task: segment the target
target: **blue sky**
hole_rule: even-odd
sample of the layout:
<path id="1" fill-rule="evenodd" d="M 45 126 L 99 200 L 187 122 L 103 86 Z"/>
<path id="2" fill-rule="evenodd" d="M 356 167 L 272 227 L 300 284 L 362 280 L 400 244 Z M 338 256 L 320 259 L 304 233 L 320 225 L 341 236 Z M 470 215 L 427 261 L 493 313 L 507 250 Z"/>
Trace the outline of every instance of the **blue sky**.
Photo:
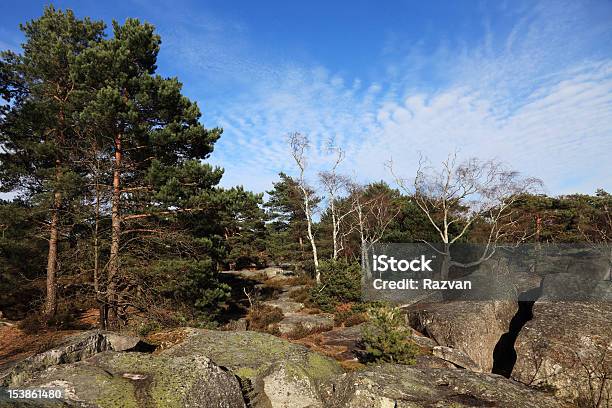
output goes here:
<path id="1" fill-rule="evenodd" d="M 316 185 L 316 172 L 329 166 L 330 158 L 325 147 L 331 138 L 348 152 L 341 170 L 362 181 L 393 180 L 383 164 L 392 158 L 397 172 L 407 177 L 413 176 L 420 152 L 435 164 L 457 149 L 461 157 L 496 158 L 527 175 L 543 178 L 548 193 L 594 192 L 597 187 L 612 190 L 612 1 L 577 1 L 323 1 L 84 1 L 54 1 L 56 7 L 73 9 L 79 15 L 107 21 L 136 17 L 154 23 L 163 39 L 158 65 L 161 75 L 180 77 L 186 94 L 200 104 L 205 126 L 221 126 L 226 130 L 210 160 L 226 169 L 223 185 L 241 184 L 257 192 L 269 189 L 279 171 L 295 172 L 286 144 L 287 132 L 298 131 L 308 134 L 313 142 L 309 157 L 309 180 Z M 0 18 L 0 48 L 18 49 L 22 38 L 17 24 L 39 16 L 46 1 L 23 1 L 4 6 Z"/>

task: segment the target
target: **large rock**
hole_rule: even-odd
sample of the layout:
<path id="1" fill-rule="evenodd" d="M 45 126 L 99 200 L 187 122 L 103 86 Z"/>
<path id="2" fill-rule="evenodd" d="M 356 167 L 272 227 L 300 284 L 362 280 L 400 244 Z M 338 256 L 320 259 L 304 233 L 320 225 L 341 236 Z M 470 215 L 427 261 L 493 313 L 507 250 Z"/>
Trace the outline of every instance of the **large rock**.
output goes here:
<path id="1" fill-rule="evenodd" d="M 97 408 L 141 408 L 177 408 L 186 407 L 219 408 L 223 407 L 234 408 L 246 407 L 239 382 L 233 374 L 215 364 L 205 357 L 197 354 L 181 357 L 140 353 L 103 352 L 86 360 L 75 363 L 58 365 L 32 375 L 21 387 L 40 388 L 61 388 L 64 393 L 64 405 Z"/>
<path id="2" fill-rule="evenodd" d="M 295 342 L 306 345 L 310 349 L 334 358 L 339 361 L 357 361 L 364 351 L 362 343 L 362 324 L 349 327 L 336 327 L 331 330 L 312 334 L 303 338 L 295 340 Z"/>
<path id="3" fill-rule="evenodd" d="M 359 408 L 378 408 L 481 407 L 519 408 L 557 408 L 566 406 L 548 395 L 496 375 L 472 372 L 467 370 L 451 369 L 419 368 L 389 364 L 365 371 L 346 374 L 337 381 L 326 406 L 336 408 L 344 407 Z"/>
<path id="4" fill-rule="evenodd" d="M 432 352 L 433 356 L 437 357 L 454 365 L 461 368 L 465 368 L 475 372 L 481 372 L 481 369 L 466 355 L 462 352 L 458 350 L 449 347 L 443 346 L 434 346 Z"/>
<path id="5" fill-rule="evenodd" d="M 512 372 L 512 378 L 526 384 L 553 390 L 558 397 L 590 406 L 592 401 L 608 396 L 607 404 L 612 404 L 612 313 L 612 303 L 606 302 L 597 303 L 583 302 L 555 302 L 537 301 L 532 308 L 533 319 L 527 322 L 517 337 L 515 345 L 517 360 Z"/>
<path id="6" fill-rule="evenodd" d="M 262 302 L 262 304 L 269 306 L 274 307 L 281 309 L 284 314 L 293 313 L 298 312 L 304 308 L 304 303 L 298 302 L 288 299 L 277 299 L 275 300 L 271 300 Z"/>
<path id="7" fill-rule="evenodd" d="M 276 324 L 280 333 L 283 334 L 290 334 L 296 331 L 304 331 L 308 332 L 317 331 L 324 331 L 331 330 L 334 325 L 334 319 L 333 315 L 325 313 L 315 314 L 310 315 L 306 314 L 292 313 L 286 313 L 283 319 Z"/>
<path id="8" fill-rule="evenodd" d="M 34 373 L 55 365 L 76 362 L 86 359 L 104 351 L 153 351 L 154 347 L 142 341 L 139 337 L 119 335 L 115 333 L 97 330 L 83 333 L 79 335 L 70 337 L 54 348 L 44 352 L 25 359 L 14 366 L 8 371 L 0 374 L 0 384 L 9 387 L 19 386 L 23 383 Z"/>
<path id="9" fill-rule="evenodd" d="M 439 345 L 453 348 L 465 354 L 479 367 L 479 371 L 490 372 L 493 366 L 493 351 L 500 338 L 508 329 L 508 325 L 517 310 L 517 301 L 502 300 L 498 301 L 458 301 L 427 304 L 418 304 L 411 306 L 407 311 L 409 323 L 413 328 L 431 338 Z"/>
<path id="10" fill-rule="evenodd" d="M 206 330 L 186 329 L 187 335 L 182 343 L 165 350 L 162 354 L 170 356 L 189 356 L 200 353 L 207 356 L 218 365 L 228 368 L 240 379 L 246 398 L 252 407 L 277 407 L 281 408 L 322 407 L 321 394 L 321 387 L 342 372 L 338 364 L 333 360 L 310 351 L 307 348 L 267 334 L 255 332 L 225 332 Z"/>

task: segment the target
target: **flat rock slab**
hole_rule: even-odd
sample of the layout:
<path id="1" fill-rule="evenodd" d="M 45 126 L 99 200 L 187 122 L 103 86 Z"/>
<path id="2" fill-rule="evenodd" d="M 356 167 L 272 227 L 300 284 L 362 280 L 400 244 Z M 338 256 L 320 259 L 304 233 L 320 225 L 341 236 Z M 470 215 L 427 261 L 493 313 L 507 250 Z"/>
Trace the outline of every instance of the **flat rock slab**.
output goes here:
<path id="1" fill-rule="evenodd" d="M 335 408 L 346 407 L 359 408 L 384 407 L 407 408 L 455 407 L 539 408 L 555 408 L 568 407 L 551 396 L 496 375 L 472 372 L 467 370 L 440 368 L 420 368 L 408 366 L 387 364 L 364 371 L 345 374 L 336 383 L 334 389 L 330 391 L 330 396 L 327 406 Z"/>
<path id="2" fill-rule="evenodd" d="M 281 334 L 287 334 L 301 327 L 307 330 L 318 330 L 322 331 L 331 330 L 334 324 L 334 319 L 333 315 L 323 313 L 310 315 L 294 313 L 288 313 L 277 325 L 277 326 Z"/>
<path id="3" fill-rule="evenodd" d="M 0 385 L 15 387 L 19 386 L 35 373 L 56 365 L 77 362 L 91 357 L 101 352 L 108 351 L 126 351 L 130 350 L 153 351 L 155 347 L 146 343 L 136 336 L 127 336 L 105 331 L 95 330 L 70 337 L 63 341 L 60 345 L 42 353 L 29 357 L 15 365 L 7 372 L 0 373 Z"/>
<path id="4" fill-rule="evenodd" d="M 263 304 L 281 309 L 284 314 L 295 313 L 303 309 L 304 308 L 304 304 L 300 302 L 296 302 L 291 300 L 278 299 L 276 300 L 271 300 L 262 302 Z"/>
<path id="5" fill-rule="evenodd" d="M 338 363 L 334 360 L 313 352 L 302 346 L 268 334 L 249 331 L 237 332 L 217 331 L 198 329 L 186 329 L 187 336 L 183 342 L 162 352 L 162 354 L 173 356 L 188 356 L 199 353 L 209 356 L 212 361 L 232 371 L 240 380 L 251 407 L 324 407 L 321 397 L 321 386 L 332 381 L 343 372 Z"/>

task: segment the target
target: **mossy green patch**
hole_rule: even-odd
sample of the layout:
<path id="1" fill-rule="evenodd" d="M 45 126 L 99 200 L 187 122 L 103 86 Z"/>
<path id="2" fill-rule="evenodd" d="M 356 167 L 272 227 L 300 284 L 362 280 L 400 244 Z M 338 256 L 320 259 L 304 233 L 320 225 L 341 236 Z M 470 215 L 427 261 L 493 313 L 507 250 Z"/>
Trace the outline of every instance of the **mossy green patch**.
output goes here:
<path id="1" fill-rule="evenodd" d="M 238 377 L 242 378 L 246 378 L 250 379 L 258 375 L 259 374 L 258 370 L 248 367 L 241 367 L 235 371 L 235 373 Z"/>
<path id="2" fill-rule="evenodd" d="M 193 331 L 184 343 L 166 352 L 170 355 L 188 355 L 194 353 L 201 353 L 212 359 L 215 363 L 233 370 L 240 377 L 252 378 L 265 370 L 272 365 L 283 362 L 292 375 L 302 378 L 306 376 L 316 380 L 325 380 L 342 371 L 338 363 L 333 360 L 310 351 L 303 346 L 297 345 L 280 338 L 268 334 L 250 331 L 240 332 L 225 332 L 205 330 Z"/>
<path id="3" fill-rule="evenodd" d="M 308 356 L 308 362 L 306 370 L 312 379 L 322 380 L 327 379 L 342 372 L 341 368 L 335 361 L 323 356 L 311 352 Z"/>

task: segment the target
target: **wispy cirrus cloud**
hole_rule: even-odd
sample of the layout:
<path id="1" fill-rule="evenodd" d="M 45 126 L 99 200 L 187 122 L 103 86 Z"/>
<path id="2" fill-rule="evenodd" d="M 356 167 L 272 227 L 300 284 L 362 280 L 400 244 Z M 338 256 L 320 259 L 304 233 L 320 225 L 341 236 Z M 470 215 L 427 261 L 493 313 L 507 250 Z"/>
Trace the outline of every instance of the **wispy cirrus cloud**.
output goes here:
<path id="1" fill-rule="evenodd" d="M 391 178 L 383 164 L 392 157 L 398 171 L 407 175 L 414 174 L 417 151 L 436 162 L 457 149 L 462 156 L 495 157 L 527 175 L 542 177 L 550 193 L 591 192 L 600 187 L 611 188 L 612 166 L 607 157 L 612 149 L 612 56 L 592 45 L 612 36 L 612 30 L 591 20 L 592 10 L 588 13 L 573 3 L 557 6 L 541 2 L 536 7 L 509 12 L 507 30 L 493 32 L 484 18 L 481 41 L 469 45 L 458 40 L 441 42 L 431 53 L 418 43 L 411 47 L 395 47 L 393 41 L 381 45 L 381 60 L 377 76 L 362 79 L 332 72 L 320 65 L 307 66 L 287 63 L 263 63 L 239 56 L 243 52 L 248 54 L 248 43 L 239 53 L 228 56 L 244 63 L 236 73 L 241 79 L 241 90 L 230 99 L 218 100 L 208 121 L 224 127 L 225 131 L 212 160 L 226 168 L 225 185 L 241 184 L 258 191 L 268 190 L 279 171 L 293 172 L 293 167 L 286 143 L 286 135 L 293 131 L 304 132 L 312 138 L 310 178 L 327 163 L 326 142 L 331 137 L 348 152 L 343 171 L 355 174 L 363 181 Z M 194 60 L 198 60 L 199 47 L 185 44 Z"/>

